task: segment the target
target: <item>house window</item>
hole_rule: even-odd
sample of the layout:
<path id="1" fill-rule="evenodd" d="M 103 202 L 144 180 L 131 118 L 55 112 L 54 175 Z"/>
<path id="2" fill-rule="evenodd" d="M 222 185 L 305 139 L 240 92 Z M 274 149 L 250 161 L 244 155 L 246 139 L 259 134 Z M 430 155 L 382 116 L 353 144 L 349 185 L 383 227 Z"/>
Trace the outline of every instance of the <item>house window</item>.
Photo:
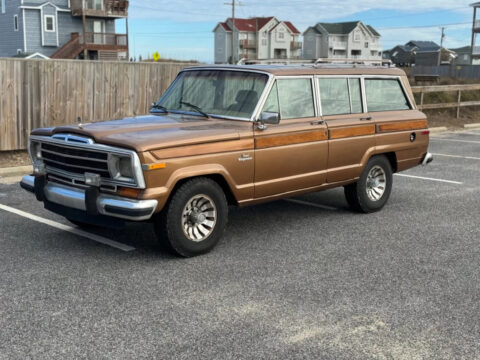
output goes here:
<path id="1" fill-rule="evenodd" d="M 14 15 L 14 31 L 18 31 L 19 30 L 18 23 L 18 15 Z"/>
<path id="2" fill-rule="evenodd" d="M 367 42 L 366 41 L 364 46 L 366 47 L 364 48 L 368 48 L 369 47 L 369 43 Z"/>
<path id="3" fill-rule="evenodd" d="M 45 32 L 55 32 L 55 27 L 54 16 L 49 15 L 45 15 L 44 20 L 44 28 Z"/>
<path id="4" fill-rule="evenodd" d="M 284 39 L 284 33 L 283 32 L 279 32 L 278 37 L 279 35 L 279 39 Z"/>
<path id="5" fill-rule="evenodd" d="M 360 34 L 357 30 L 354 34 L 354 41 L 360 41 Z"/>
<path id="6" fill-rule="evenodd" d="M 6 0 L 1 0 L 1 10 L 2 14 L 5 14 L 6 12 Z"/>

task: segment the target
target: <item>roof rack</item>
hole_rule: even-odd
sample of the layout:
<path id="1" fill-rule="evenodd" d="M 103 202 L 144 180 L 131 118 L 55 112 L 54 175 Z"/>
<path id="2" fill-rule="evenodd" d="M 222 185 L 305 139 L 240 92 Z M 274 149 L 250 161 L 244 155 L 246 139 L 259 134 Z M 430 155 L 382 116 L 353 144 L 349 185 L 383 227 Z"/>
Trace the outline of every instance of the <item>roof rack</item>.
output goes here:
<path id="1" fill-rule="evenodd" d="M 318 58 L 320 59 L 309 61 L 307 60 L 301 61 L 294 59 L 276 59 L 254 60 L 247 60 L 243 59 L 236 64 L 239 65 L 255 65 L 259 66 L 266 65 L 277 66 L 284 65 L 282 66 L 300 67 L 323 68 L 377 68 L 384 67 L 388 68 L 395 67 L 391 60 L 387 59 L 375 60 L 349 59 L 338 59 Z"/>

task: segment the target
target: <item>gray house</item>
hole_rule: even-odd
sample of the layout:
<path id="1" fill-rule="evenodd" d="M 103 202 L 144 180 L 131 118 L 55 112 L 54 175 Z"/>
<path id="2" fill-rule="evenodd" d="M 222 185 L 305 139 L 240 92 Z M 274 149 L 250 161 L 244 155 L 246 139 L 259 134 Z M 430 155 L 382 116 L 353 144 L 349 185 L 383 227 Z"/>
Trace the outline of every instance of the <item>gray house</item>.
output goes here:
<path id="1" fill-rule="evenodd" d="M 345 60 L 374 61 L 381 62 L 382 58 L 382 50 L 380 42 L 380 35 L 373 27 L 364 24 L 360 21 L 351 21 L 353 22 L 331 23 L 319 23 L 310 27 L 304 32 L 303 57 L 307 59 Z"/>
<path id="2" fill-rule="evenodd" d="M 416 63 L 417 57 L 417 53 L 420 53 L 419 60 L 420 58 L 420 63 L 424 64 L 432 62 L 432 57 L 436 57 L 438 60 L 438 53 L 440 50 L 440 46 L 432 41 L 417 41 L 413 40 L 408 42 L 404 45 L 397 45 L 392 49 L 386 52 L 389 56 L 391 60 L 395 65 L 400 66 L 409 67 Z"/>
<path id="3" fill-rule="evenodd" d="M 471 46 L 466 46 L 458 48 L 452 49 L 449 49 L 457 54 L 457 58 L 455 60 L 455 64 L 458 65 L 471 65 L 471 52 L 472 54 Z"/>
<path id="4" fill-rule="evenodd" d="M 128 34 L 116 34 L 115 20 L 121 18 L 128 19 L 128 0 L 0 0 L 0 31 L 2 35 L 0 42 L 0 57 L 20 56 L 25 57 L 42 57 L 76 59 L 128 59 Z"/>

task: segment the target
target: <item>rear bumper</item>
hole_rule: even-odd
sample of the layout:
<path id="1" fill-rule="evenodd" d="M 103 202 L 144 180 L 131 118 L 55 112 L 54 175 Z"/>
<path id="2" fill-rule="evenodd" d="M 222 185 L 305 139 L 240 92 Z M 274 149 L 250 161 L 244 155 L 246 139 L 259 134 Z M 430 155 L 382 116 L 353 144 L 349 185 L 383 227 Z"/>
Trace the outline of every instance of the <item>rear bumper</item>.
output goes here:
<path id="1" fill-rule="evenodd" d="M 98 193 L 97 188 L 90 188 L 86 190 L 45 181 L 43 177 L 36 178 L 31 175 L 27 175 L 22 178 L 20 186 L 26 190 L 36 194 L 37 199 L 64 206 L 63 207 L 84 211 L 90 215 L 103 215 L 133 221 L 141 221 L 150 219 L 158 205 L 158 200 L 138 200 Z"/>
<path id="2" fill-rule="evenodd" d="M 433 155 L 431 153 L 427 152 L 422 161 L 422 165 L 424 166 L 432 162 L 433 160 Z"/>

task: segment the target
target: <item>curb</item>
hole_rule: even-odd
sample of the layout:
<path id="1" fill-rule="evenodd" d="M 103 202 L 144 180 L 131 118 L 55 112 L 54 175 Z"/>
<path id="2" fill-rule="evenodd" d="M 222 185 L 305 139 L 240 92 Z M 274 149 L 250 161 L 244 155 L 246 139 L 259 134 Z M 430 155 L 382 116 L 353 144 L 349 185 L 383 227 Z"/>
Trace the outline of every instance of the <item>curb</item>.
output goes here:
<path id="1" fill-rule="evenodd" d="M 31 165 L 27 165 L 29 166 L 10 167 L 6 168 L 0 168 L 0 177 L 18 176 L 32 173 L 33 169 Z"/>
<path id="2" fill-rule="evenodd" d="M 436 133 L 448 131 L 447 127 L 432 127 L 434 128 L 429 128 L 431 134 L 432 133 Z"/>
<path id="3" fill-rule="evenodd" d="M 470 124 L 464 124 L 464 128 L 469 129 L 473 129 L 480 128 L 480 123 L 472 123 Z"/>

